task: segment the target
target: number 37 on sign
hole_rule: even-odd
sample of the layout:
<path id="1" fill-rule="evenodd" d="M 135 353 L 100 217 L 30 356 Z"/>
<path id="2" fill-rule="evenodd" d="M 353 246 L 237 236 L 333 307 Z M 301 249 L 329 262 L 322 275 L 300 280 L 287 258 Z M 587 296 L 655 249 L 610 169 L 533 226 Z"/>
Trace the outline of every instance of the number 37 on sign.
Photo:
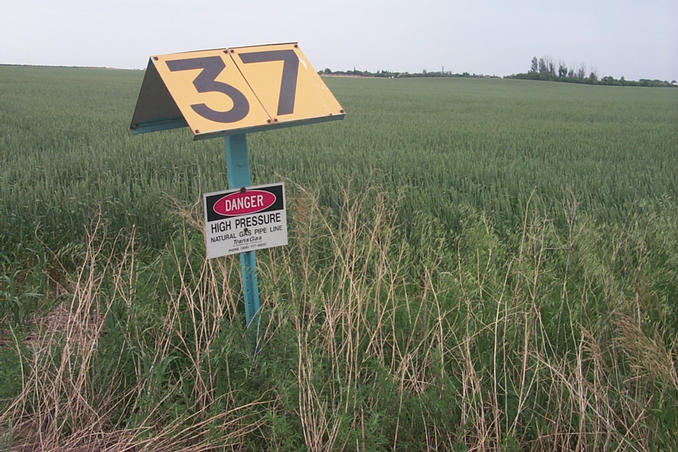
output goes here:
<path id="1" fill-rule="evenodd" d="M 237 133 L 283 126 L 342 118 L 345 112 L 303 54 L 296 43 L 290 43 L 208 50 L 152 56 L 148 69 L 153 69 L 166 88 L 173 104 L 198 139 L 221 134 Z"/>

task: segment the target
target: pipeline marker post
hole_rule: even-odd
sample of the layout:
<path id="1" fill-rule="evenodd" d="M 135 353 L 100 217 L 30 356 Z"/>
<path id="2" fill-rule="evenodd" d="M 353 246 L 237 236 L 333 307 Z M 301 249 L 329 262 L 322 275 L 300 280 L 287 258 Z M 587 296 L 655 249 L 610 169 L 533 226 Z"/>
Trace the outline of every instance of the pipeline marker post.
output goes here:
<path id="1" fill-rule="evenodd" d="M 248 337 L 253 354 L 257 352 L 261 335 L 259 317 L 259 297 L 255 251 L 247 251 L 240 254 L 241 269 L 246 319 L 246 328 L 248 332 Z M 250 170 L 246 138 L 246 134 L 224 136 L 227 173 L 229 188 L 233 189 L 247 187 L 251 184 Z"/>
<path id="2" fill-rule="evenodd" d="M 247 190 L 251 185 L 246 133 L 340 119 L 344 118 L 345 112 L 300 49 L 297 43 L 288 43 L 214 49 L 152 56 L 147 65 L 130 126 L 133 135 L 188 126 L 196 140 L 223 136 L 229 188 Z M 248 337 L 254 354 L 258 350 L 261 337 L 259 317 L 259 294 L 254 250 L 246 248 L 240 255 Z M 285 240 L 272 240 L 271 246 L 286 245 L 286 217 L 283 210 Z M 208 248 L 208 258 L 231 254 L 218 252 L 212 256 Z"/>

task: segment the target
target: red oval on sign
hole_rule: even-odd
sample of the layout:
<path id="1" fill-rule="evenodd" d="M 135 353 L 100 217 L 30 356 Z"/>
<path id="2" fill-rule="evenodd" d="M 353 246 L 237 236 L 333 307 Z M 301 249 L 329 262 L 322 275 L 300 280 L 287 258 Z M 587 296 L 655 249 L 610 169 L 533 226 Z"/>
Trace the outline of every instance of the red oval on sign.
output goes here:
<path id="1" fill-rule="evenodd" d="M 250 190 L 243 192 L 235 192 L 227 195 L 216 201 L 213 207 L 214 212 L 220 215 L 227 216 L 232 216 L 250 214 L 262 211 L 273 205 L 277 199 L 275 195 L 267 191 L 259 190 Z"/>

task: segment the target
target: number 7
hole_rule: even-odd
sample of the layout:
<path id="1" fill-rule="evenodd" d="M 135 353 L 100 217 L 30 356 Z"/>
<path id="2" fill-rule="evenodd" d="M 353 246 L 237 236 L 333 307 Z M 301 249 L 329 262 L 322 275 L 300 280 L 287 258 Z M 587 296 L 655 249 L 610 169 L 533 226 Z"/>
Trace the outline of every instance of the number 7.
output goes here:
<path id="1" fill-rule="evenodd" d="M 299 62 L 297 55 L 293 50 L 277 50 L 273 51 L 265 51 L 245 53 L 239 55 L 242 62 L 246 64 L 252 63 L 278 61 L 284 61 L 280 87 L 277 114 L 281 115 L 293 113 L 295 101 Z"/>

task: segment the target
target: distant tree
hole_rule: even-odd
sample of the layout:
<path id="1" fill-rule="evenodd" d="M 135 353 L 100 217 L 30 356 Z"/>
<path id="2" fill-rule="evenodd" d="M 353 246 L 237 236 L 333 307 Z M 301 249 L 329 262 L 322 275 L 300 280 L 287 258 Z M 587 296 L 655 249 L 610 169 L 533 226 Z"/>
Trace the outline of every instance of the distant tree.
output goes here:
<path id="1" fill-rule="evenodd" d="M 558 77 L 560 78 L 564 78 L 567 76 L 568 72 L 568 70 L 564 63 L 560 62 L 562 63 L 559 63 L 558 72 Z"/>
<path id="2" fill-rule="evenodd" d="M 571 79 L 574 79 L 575 75 L 574 69 L 572 68 L 570 68 L 567 73 L 567 77 Z"/>
<path id="3" fill-rule="evenodd" d="M 550 57 L 547 57 L 546 62 L 549 75 L 550 75 L 553 77 L 555 77 L 555 67 L 553 62 Z"/>
<path id="4" fill-rule="evenodd" d="M 594 83 L 598 81 L 598 78 L 596 73 L 594 72 L 596 71 L 591 71 L 591 72 L 588 77 L 589 81 Z"/>
<path id="5" fill-rule="evenodd" d="M 538 71 L 538 61 L 537 57 L 533 57 L 531 61 L 531 65 L 529 73 L 537 73 Z"/>
<path id="6" fill-rule="evenodd" d="M 580 80 L 584 80 L 585 78 L 585 71 L 586 73 L 585 67 L 583 64 L 577 71 L 576 78 Z"/>
<path id="7" fill-rule="evenodd" d="M 543 57 L 541 57 L 540 59 L 539 57 L 538 63 L 539 73 L 544 74 L 548 72 L 547 64 L 546 63 Z"/>

